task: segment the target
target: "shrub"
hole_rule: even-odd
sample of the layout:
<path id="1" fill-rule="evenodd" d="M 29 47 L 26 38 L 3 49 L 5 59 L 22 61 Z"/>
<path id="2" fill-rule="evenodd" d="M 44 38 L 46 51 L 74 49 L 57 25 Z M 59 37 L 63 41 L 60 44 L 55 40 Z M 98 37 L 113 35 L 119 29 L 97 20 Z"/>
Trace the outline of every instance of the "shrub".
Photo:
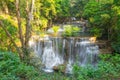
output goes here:
<path id="1" fill-rule="evenodd" d="M 35 67 L 27 65 L 24 63 L 20 62 L 20 61 L 19 57 L 15 54 L 10 52 L 0 52 L 0 61 L 1 59 L 0 64 L 0 76 L 1 80 L 22 80 L 20 79 L 32 80 L 36 78 L 34 77 L 38 75 L 38 72 L 33 68 Z"/>
<path id="2" fill-rule="evenodd" d="M 57 33 L 59 29 L 59 26 L 53 26 L 52 28 L 55 34 L 56 33 Z"/>
<path id="3" fill-rule="evenodd" d="M 97 37 L 101 37 L 102 35 L 102 29 L 96 28 L 98 27 L 95 27 L 91 28 L 90 32 L 93 36 Z"/>
<path id="4" fill-rule="evenodd" d="M 96 67 L 91 66 L 89 65 L 85 67 L 81 67 L 77 65 L 74 65 L 74 75 L 75 73 L 74 77 L 75 76 L 77 80 L 101 80 L 116 79 L 120 77 L 119 71 L 120 73 L 120 63 L 119 65 L 120 59 L 120 55 L 105 55 L 107 54 L 103 55 L 104 54 L 100 55 L 100 59 L 101 59 L 97 65 Z"/>
<path id="5" fill-rule="evenodd" d="M 111 44 L 113 49 L 114 49 L 115 52 L 120 53 L 120 36 L 119 31 L 115 36 L 114 34 L 114 39 Z"/>
<path id="6" fill-rule="evenodd" d="M 62 35 L 62 36 L 67 37 L 79 36 L 78 32 L 81 30 L 80 28 L 76 26 L 67 25 L 63 28 L 65 28 L 65 30 Z"/>
<path id="7" fill-rule="evenodd" d="M 0 15 L 0 21 L 3 21 L 1 22 L 5 25 L 4 26 L 9 33 L 11 34 L 13 39 L 17 42 L 19 42 L 15 40 L 17 40 L 16 35 L 17 37 L 17 23 L 12 19 L 13 17 L 6 15 Z M 4 30 L 0 27 L 0 42 L 1 46 L 0 44 L 0 50 L 7 51 L 5 50 L 9 50 L 14 51 L 13 45 L 10 41 L 10 40 L 7 36 Z M 0 26 L 1 26 L 1 25 L 0 24 Z M 7 43 L 7 44 L 6 45 L 6 43 Z"/>

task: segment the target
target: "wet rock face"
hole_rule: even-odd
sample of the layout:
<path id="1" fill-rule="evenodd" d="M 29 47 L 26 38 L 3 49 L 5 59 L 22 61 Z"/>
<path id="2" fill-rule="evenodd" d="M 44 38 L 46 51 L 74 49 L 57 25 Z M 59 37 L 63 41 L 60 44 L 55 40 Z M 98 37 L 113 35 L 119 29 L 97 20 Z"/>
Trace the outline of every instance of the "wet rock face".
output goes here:
<path id="1" fill-rule="evenodd" d="M 113 48 L 112 50 L 110 43 L 106 40 L 99 40 L 95 43 L 99 46 L 100 53 L 104 54 L 108 53 L 106 54 L 111 54 L 113 52 Z"/>

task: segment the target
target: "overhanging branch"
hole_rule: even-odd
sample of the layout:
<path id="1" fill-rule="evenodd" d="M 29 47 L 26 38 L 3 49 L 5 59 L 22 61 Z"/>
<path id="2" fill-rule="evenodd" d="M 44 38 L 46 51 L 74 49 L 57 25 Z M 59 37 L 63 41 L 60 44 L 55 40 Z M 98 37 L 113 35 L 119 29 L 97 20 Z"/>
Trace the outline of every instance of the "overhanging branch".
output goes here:
<path id="1" fill-rule="evenodd" d="M 18 32 L 22 46 L 23 48 L 24 46 L 24 40 L 23 33 L 21 25 L 21 16 L 20 18 L 21 14 L 20 16 L 20 10 L 19 5 L 20 7 L 20 1 L 18 0 L 16 0 L 16 4 L 15 2 L 16 8 L 16 12 L 18 24 L 19 32 Z"/>
<path id="2" fill-rule="evenodd" d="M 20 51 L 20 47 L 19 49 L 15 42 L 13 38 L 12 37 L 12 36 L 5 27 L 3 23 L 2 22 L 1 20 L 0 22 L 0 27 L 4 30 L 6 34 L 10 39 L 10 40 L 13 44 L 16 49 L 17 53 L 18 52 L 21 59 L 23 58 L 23 54 L 21 50 Z"/>

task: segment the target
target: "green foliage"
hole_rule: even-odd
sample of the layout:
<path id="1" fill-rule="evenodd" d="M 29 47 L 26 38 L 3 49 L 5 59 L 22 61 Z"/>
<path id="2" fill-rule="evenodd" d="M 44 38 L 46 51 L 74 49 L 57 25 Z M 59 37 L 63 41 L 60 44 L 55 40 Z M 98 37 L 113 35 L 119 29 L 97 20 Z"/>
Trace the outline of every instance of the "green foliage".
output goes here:
<path id="1" fill-rule="evenodd" d="M 118 32 L 117 36 L 114 36 L 116 40 L 113 41 L 111 45 L 112 45 L 112 47 L 115 51 L 116 52 L 120 53 L 120 34 Z"/>
<path id="2" fill-rule="evenodd" d="M 99 37 L 101 36 L 102 37 L 111 41 L 112 44 L 111 44 L 115 52 L 119 52 L 120 54 L 120 45 L 119 47 L 120 43 L 119 44 L 120 40 L 119 37 L 120 27 L 120 4 L 119 6 L 120 1 L 114 0 L 101 0 L 97 1 L 93 0 L 90 0 L 85 6 L 84 10 L 83 11 L 83 17 L 87 18 L 88 19 L 90 23 L 89 23 L 93 30 L 91 30 L 91 32 Z M 95 28 L 93 27 L 96 26 Z"/>
<path id="3" fill-rule="evenodd" d="M 100 6 L 100 4 L 98 2 L 94 1 L 89 1 L 86 5 L 84 10 L 83 15 L 84 16 L 88 18 L 93 16 L 98 13 Z M 96 12 L 97 12 L 97 13 L 96 14 Z"/>
<path id="4" fill-rule="evenodd" d="M 110 15 L 111 11 L 112 1 L 108 1 L 106 0 L 104 1 L 100 0 L 99 2 L 92 0 L 87 3 L 83 12 L 83 17 L 87 18 L 88 19 L 90 23 L 89 23 L 92 28 L 93 26 L 93 31 L 92 32 L 96 31 L 94 32 L 100 32 L 100 35 L 97 36 L 101 36 L 101 35 L 103 36 L 101 37 L 106 36 L 101 34 L 106 34 L 107 35 L 108 34 L 108 30 L 111 25 L 110 26 L 111 20 L 110 22 L 111 18 L 111 13 Z M 96 26 L 95 30 L 94 27 L 94 26 Z"/>
<path id="5" fill-rule="evenodd" d="M 42 6 L 40 9 L 41 10 L 41 14 L 42 16 L 48 18 L 46 19 L 51 19 L 52 18 L 56 15 L 55 2 L 54 0 L 43 0 L 45 1 L 40 1 L 40 2 Z"/>
<path id="6" fill-rule="evenodd" d="M 81 18 L 79 17 L 82 17 L 83 11 L 85 7 L 85 6 L 88 2 L 90 0 L 72 0 L 71 3 L 72 7 L 71 8 L 71 16 L 77 17 Z"/>
<path id="7" fill-rule="evenodd" d="M 53 26 L 52 28 L 55 33 L 57 33 L 59 29 L 59 26 Z"/>
<path id="8" fill-rule="evenodd" d="M 65 30 L 62 35 L 63 36 L 68 37 L 79 36 L 78 32 L 81 30 L 81 29 L 76 26 L 67 25 L 63 28 L 65 28 Z"/>
<path id="9" fill-rule="evenodd" d="M 110 38 L 111 36 L 112 45 L 113 49 L 117 52 L 120 53 L 120 33 L 119 35 L 120 29 L 120 5 L 118 5 L 116 4 L 120 2 L 120 1 L 116 3 L 115 4 L 113 8 L 112 6 L 112 14 L 111 12 L 112 18 L 112 22 L 111 20 L 112 24 L 111 28 L 112 30 L 110 36 L 111 34 Z"/>
<path id="10" fill-rule="evenodd" d="M 120 76 L 120 63 L 119 65 L 120 59 L 120 55 L 118 54 L 114 55 L 108 54 L 102 54 L 98 57 L 100 57 L 100 61 L 99 62 L 95 68 L 94 67 L 89 65 L 85 67 L 80 67 L 76 65 L 74 65 L 74 72 L 73 76 L 70 76 L 68 77 L 62 74 L 61 72 L 49 74 L 45 73 L 42 71 L 41 70 L 37 71 L 35 70 L 33 66 L 30 66 L 25 64 L 21 62 L 20 61 L 19 57 L 15 53 L 7 52 L 0 52 L 0 73 L 1 71 L 0 76 L 1 80 L 19 80 L 23 79 L 28 80 L 92 80 L 90 79 L 95 80 L 104 80 L 115 79 L 115 80 L 119 78 Z M 60 67 L 63 68 L 65 67 Z"/>
<path id="11" fill-rule="evenodd" d="M 0 3 L 0 10 L 4 13 L 14 14 L 15 13 L 15 9 L 14 0 L 2 0 Z"/>
<path id="12" fill-rule="evenodd" d="M 0 52 L 0 61 L 1 59 L 0 64 L 0 73 L 1 71 L 0 76 L 1 80 L 21 80 L 22 78 L 25 79 L 29 80 L 33 79 L 32 80 L 36 78 L 34 77 L 39 75 L 38 74 L 36 70 L 33 68 L 35 67 L 29 66 L 21 62 L 18 56 L 18 55 L 15 54 L 10 52 Z"/>
<path id="13" fill-rule="evenodd" d="M 72 16 L 79 17 L 83 17 L 89 20 L 91 28 L 91 33 L 95 36 L 100 37 L 101 35 L 104 36 L 109 36 L 109 41 L 110 39 L 112 43 L 112 47 L 115 51 L 116 52 L 120 53 L 120 33 L 119 35 L 120 29 L 120 0 L 35 0 L 35 5 L 33 15 L 34 13 L 33 31 L 35 31 L 39 32 L 46 28 L 48 26 L 48 22 L 53 20 L 54 19 L 62 19 L 67 18 Z M 40 77 L 34 68 L 25 64 L 20 62 L 20 60 L 17 55 L 14 54 L 10 52 L 0 52 L 0 79 L 3 80 L 19 80 L 23 79 L 30 80 L 59 80 L 57 79 L 64 80 L 74 80 L 73 78 L 69 78 L 59 74 L 48 75 L 48 74 L 41 72 Z M 117 55 L 102 55 L 100 56 L 101 60 L 95 69 L 91 66 L 88 65 L 87 67 L 83 68 L 84 67 L 79 67 L 76 65 L 74 66 L 75 76 L 76 80 L 102 80 L 115 79 L 119 77 L 120 69 L 120 63 L 119 65 L 120 59 L 120 55 L 115 54 Z M 5 16 L 0 15 L 0 21 L 2 21 L 6 28 L 12 36 L 13 40 L 17 40 L 16 38 L 18 37 L 17 32 L 17 24 L 16 19 L 13 18 L 15 17 L 4 15 Z M 0 13 L 5 13 L 8 11 L 10 16 L 11 15 L 16 15 L 15 4 L 15 0 L 1 0 L 0 5 Z M 14 47 L 10 40 L 6 35 L 2 28 L 0 26 L 0 50 L 13 50 Z M 66 26 L 65 31 L 62 36 L 66 36 L 70 37 L 73 36 L 78 36 L 78 32 L 81 30 L 77 27 L 69 26 Z M 20 0 L 20 9 L 21 17 L 25 19 L 26 17 L 26 10 L 25 12 L 26 3 L 25 5 L 26 0 Z M 56 32 L 58 31 L 58 27 L 53 27 L 54 31 Z M 23 20 L 22 24 L 26 24 Z"/>
<path id="14" fill-rule="evenodd" d="M 0 21 L 2 21 L 2 22 L 8 31 L 12 36 L 13 39 L 16 40 L 17 30 L 17 23 L 16 23 L 11 19 L 14 18 L 7 15 L 6 14 L 6 18 L 5 15 L 1 15 L 0 17 Z M 11 49 L 9 48 L 13 46 L 10 42 L 10 40 L 7 36 L 4 30 L 0 27 L 0 45 L 1 43 L 0 48 L 2 50 L 6 50 Z M 7 43 L 7 44 L 6 45 L 6 43 Z"/>
<path id="15" fill-rule="evenodd" d="M 96 37 L 101 37 L 102 33 L 102 30 L 96 27 L 92 27 L 90 31 L 91 34 Z"/>
<path id="16" fill-rule="evenodd" d="M 110 54 L 101 54 L 100 57 L 101 60 L 99 62 L 96 67 L 91 66 L 89 65 L 85 67 L 80 67 L 76 65 L 74 67 L 74 73 L 76 77 L 77 80 L 92 80 L 90 79 L 95 80 L 103 80 L 116 79 L 120 77 L 119 70 L 120 72 L 120 64 L 119 63 L 120 59 L 120 55 L 114 55 L 114 56 Z"/>
<path id="17" fill-rule="evenodd" d="M 57 16 L 60 17 L 66 17 L 70 16 L 70 0 L 55 0 L 56 2 L 56 6 Z"/>
<path id="18" fill-rule="evenodd" d="M 54 73 L 50 74 L 46 73 L 41 70 L 37 70 L 32 66 L 30 66 L 26 64 L 21 62 L 17 54 L 10 52 L 0 52 L 0 80 L 72 80 L 71 78 L 64 75 L 61 74 L 63 73 Z"/>
<path id="19" fill-rule="evenodd" d="M 35 11 L 33 13 L 34 17 L 34 21 L 33 24 L 34 22 L 33 26 L 33 30 L 35 30 L 35 32 L 40 32 L 46 29 L 48 27 L 52 25 L 49 25 L 49 24 L 56 15 L 57 14 L 55 0 L 35 0 L 35 4 L 34 8 L 35 6 Z"/>

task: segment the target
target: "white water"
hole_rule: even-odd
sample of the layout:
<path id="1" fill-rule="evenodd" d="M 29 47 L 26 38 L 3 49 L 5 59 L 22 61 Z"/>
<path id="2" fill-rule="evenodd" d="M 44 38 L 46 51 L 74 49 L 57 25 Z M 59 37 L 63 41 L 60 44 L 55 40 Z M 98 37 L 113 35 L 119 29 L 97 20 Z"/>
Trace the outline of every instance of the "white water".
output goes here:
<path id="1" fill-rule="evenodd" d="M 80 66 L 93 65 L 93 66 L 96 65 L 98 59 L 97 59 L 98 57 L 99 49 L 97 45 L 94 44 L 96 43 L 91 43 L 91 41 L 89 39 L 83 38 L 78 39 L 72 38 L 65 39 L 56 37 L 51 38 L 47 37 L 46 36 L 43 40 L 39 40 L 39 38 L 37 41 L 33 39 L 33 40 L 30 41 L 30 47 L 33 48 L 34 51 L 36 55 L 42 58 L 42 63 L 44 66 L 43 70 L 46 72 L 52 72 L 54 71 L 53 68 L 60 65 L 60 64 L 64 64 L 64 62 L 68 63 L 66 64 L 66 68 L 65 73 L 72 73 L 74 63 L 78 62 L 79 67 Z M 68 54 L 67 57 L 64 57 L 65 54 Z M 64 50 L 66 49 L 67 51 Z"/>
<path id="2" fill-rule="evenodd" d="M 74 62 L 74 55 L 73 57 L 74 53 L 74 48 L 75 38 L 70 38 L 68 42 L 69 50 L 68 54 L 69 52 L 68 63 L 66 69 L 66 73 L 72 73 L 72 70 Z"/>
<path id="3" fill-rule="evenodd" d="M 61 54 L 59 53 L 63 51 L 60 51 L 59 46 L 59 45 L 61 42 L 59 41 L 62 41 L 58 38 L 53 38 L 52 40 L 50 39 L 45 42 L 44 43 L 44 49 L 42 57 L 42 63 L 45 65 L 43 70 L 46 72 L 53 72 L 53 69 L 54 67 L 64 63 L 63 56 L 62 52 Z"/>
<path id="4" fill-rule="evenodd" d="M 52 41 L 48 41 L 44 43 L 46 44 L 45 45 L 42 57 L 42 63 L 43 63 L 45 68 L 44 69 L 45 72 L 53 72 L 53 68 L 57 63 L 56 59 L 57 61 L 56 55 L 53 49 L 52 45 Z"/>
<path id="5" fill-rule="evenodd" d="M 99 49 L 97 45 L 94 44 L 96 43 L 92 43 L 88 40 L 82 40 L 77 42 L 76 43 L 77 49 L 77 53 L 78 57 L 77 57 L 79 65 L 82 66 L 90 65 L 94 65 L 98 62 L 97 61 L 98 56 L 97 56 L 99 52 Z"/>

